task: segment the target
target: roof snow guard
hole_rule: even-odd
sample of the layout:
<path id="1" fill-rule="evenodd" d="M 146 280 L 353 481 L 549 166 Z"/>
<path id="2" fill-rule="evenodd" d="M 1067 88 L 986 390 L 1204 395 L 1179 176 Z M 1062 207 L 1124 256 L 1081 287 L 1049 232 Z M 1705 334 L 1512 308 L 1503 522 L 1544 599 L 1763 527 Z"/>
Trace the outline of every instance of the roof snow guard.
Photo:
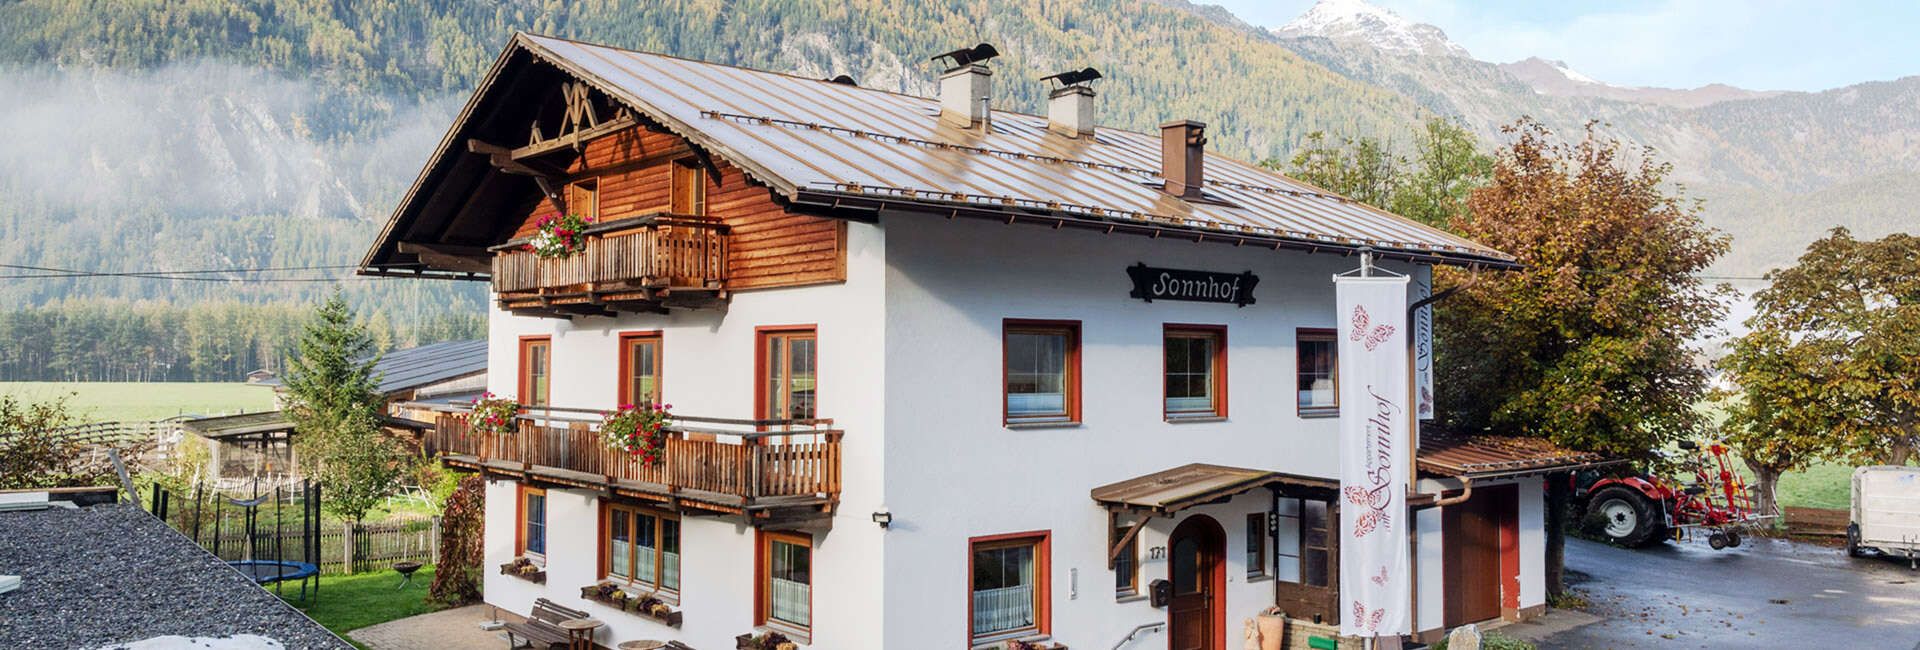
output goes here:
<path id="1" fill-rule="evenodd" d="M 729 161 L 800 209 L 872 215 L 881 210 L 982 217 L 1186 237 L 1314 251 L 1349 252 L 1368 247 L 1381 257 L 1454 265 L 1511 268 L 1518 264 L 1504 253 L 1247 163 L 1207 153 L 1206 201 L 1184 201 L 1159 189 L 1160 136 L 1102 127 L 1094 138 L 1073 138 L 1050 132 L 1046 117 L 993 110 L 988 129 L 962 129 L 941 123 L 939 100 L 817 80 L 522 33 L 513 38 L 363 262 L 362 273 L 418 276 L 418 262 L 398 250 L 401 240 L 430 234 L 414 224 L 428 198 L 459 164 L 470 121 L 481 121 L 507 103 L 519 75 L 529 74 L 528 56 L 589 84 L 659 127 L 683 137 L 695 148 Z"/>

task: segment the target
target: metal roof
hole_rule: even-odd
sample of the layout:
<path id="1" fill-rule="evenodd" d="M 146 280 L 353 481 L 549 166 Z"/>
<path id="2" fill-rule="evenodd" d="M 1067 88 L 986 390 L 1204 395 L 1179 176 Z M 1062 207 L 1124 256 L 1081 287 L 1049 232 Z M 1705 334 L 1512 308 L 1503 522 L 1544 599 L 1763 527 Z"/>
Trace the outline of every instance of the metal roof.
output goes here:
<path id="1" fill-rule="evenodd" d="M 1569 450 L 1542 438 L 1485 435 L 1455 435 L 1424 432 L 1418 454 L 1418 466 L 1421 471 L 1439 475 L 1481 477 L 1487 476 L 1532 473 L 1547 470 L 1560 470 L 1617 462 L 1597 453 Z"/>
<path id="2" fill-rule="evenodd" d="M 1188 202 L 1160 190 L 1160 136 L 1102 127 L 1091 140 L 1052 134 L 1044 117 L 993 110 L 987 132 L 942 124 L 937 100 L 825 81 L 521 33 L 514 37 L 367 258 L 366 271 L 386 271 L 396 229 L 424 194 L 421 187 L 465 151 L 455 146 L 469 119 L 478 119 L 513 85 L 499 78 L 521 50 L 586 82 L 704 150 L 718 155 L 799 205 L 901 207 L 931 211 L 982 209 L 1135 228 L 1175 229 L 1312 249 L 1347 250 L 1369 247 L 1384 254 L 1444 263 L 1514 267 L 1513 258 L 1496 250 L 1238 160 L 1208 152 L 1204 202 Z"/>
<path id="3" fill-rule="evenodd" d="M 482 339 L 435 343 L 391 351 L 380 357 L 372 371 L 379 379 L 378 391 L 384 395 L 484 372 L 487 368 L 487 341 Z M 258 382 L 258 385 L 284 386 L 282 378 L 276 377 Z"/>
<path id="4" fill-rule="evenodd" d="M 1093 500 L 1110 508 L 1146 510 L 1157 514 L 1170 514 L 1189 507 L 1206 504 L 1262 487 L 1281 485 L 1327 490 L 1337 489 L 1337 480 L 1293 475 L 1270 471 L 1197 463 L 1193 463 L 1094 488 L 1090 493 Z"/>
<path id="5" fill-rule="evenodd" d="M 187 431 L 206 438 L 214 439 L 268 433 L 292 433 L 293 425 L 281 410 L 234 415 L 206 417 L 182 420 L 180 424 Z"/>

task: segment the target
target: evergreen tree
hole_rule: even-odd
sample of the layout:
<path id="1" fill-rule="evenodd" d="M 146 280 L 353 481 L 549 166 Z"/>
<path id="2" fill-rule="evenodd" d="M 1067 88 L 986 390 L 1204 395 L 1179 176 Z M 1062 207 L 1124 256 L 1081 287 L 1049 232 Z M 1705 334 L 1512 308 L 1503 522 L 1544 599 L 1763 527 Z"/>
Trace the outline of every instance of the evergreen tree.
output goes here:
<path id="1" fill-rule="evenodd" d="M 328 510 L 356 522 L 392 492 L 403 470 L 404 457 L 398 444 L 386 436 L 378 423 L 382 404 L 373 370 L 377 357 L 374 339 L 356 319 L 344 299 L 337 292 L 321 305 L 299 338 L 296 356 L 288 361 L 284 378 L 288 396 L 287 412 L 295 427 L 296 446 L 307 472 L 323 485 Z"/>

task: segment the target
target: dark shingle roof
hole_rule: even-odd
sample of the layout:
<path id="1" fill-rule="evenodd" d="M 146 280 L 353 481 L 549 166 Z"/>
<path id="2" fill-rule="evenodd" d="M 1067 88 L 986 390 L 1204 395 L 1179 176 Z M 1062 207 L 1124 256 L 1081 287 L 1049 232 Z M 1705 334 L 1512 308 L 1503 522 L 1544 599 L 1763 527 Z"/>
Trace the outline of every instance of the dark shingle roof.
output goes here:
<path id="1" fill-rule="evenodd" d="M 382 394 L 389 394 L 483 372 L 487 369 L 487 341 L 482 339 L 435 343 L 391 351 L 382 356 L 374 367 L 374 374 L 380 378 L 378 389 Z M 258 383 L 278 387 L 284 385 L 282 378 L 276 377 Z"/>

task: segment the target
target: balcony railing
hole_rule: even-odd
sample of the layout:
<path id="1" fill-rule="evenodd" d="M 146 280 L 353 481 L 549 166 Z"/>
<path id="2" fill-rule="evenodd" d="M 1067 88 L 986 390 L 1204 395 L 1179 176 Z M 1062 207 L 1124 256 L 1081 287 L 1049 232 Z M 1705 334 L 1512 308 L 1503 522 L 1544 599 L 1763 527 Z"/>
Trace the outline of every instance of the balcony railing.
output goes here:
<path id="1" fill-rule="evenodd" d="M 493 287 L 505 308 L 555 304 L 619 304 L 633 302 L 661 303 L 666 295 L 676 293 L 709 296 L 723 291 L 726 279 L 727 227 L 711 219 L 664 214 L 655 214 L 597 224 L 587 229 L 585 250 L 565 258 L 543 259 L 524 248 L 524 242 L 513 242 L 496 248 L 491 271 Z"/>
<path id="2" fill-rule="evenodd" d="M 591 410 L 533 407 L 534 413 L 520 416 L 515 434 L 473 433 L 462 411 L 441 412 L 429 437 L 430 448 L 450 462 L 488 469 L 532 473 L 554 480 L 628 489 L 643 494 L 671 496 L 733 510 L 749 510 L 776 504 L 815 505 L 837 501 L 841 486 L 841 431 L 831 428 L 831 420 L 734 420 L 675 416 L 668 426 L 666 442 L 660 461 L 651 465 L 606 445 Z"/>

